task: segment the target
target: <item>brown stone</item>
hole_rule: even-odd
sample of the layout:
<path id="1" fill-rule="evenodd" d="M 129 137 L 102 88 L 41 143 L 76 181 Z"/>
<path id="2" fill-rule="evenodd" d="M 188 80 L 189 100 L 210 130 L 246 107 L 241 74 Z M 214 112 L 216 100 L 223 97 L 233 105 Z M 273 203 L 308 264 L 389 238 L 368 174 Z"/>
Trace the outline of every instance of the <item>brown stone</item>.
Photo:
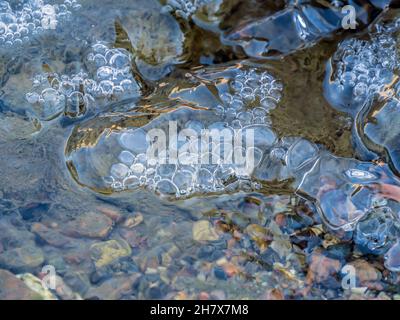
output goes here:
<path id="1" fill-rule="evenodd" d="M 312 253 L 307 276 L 307 283 L 311 284 L 314 282 L 321 283 L 327 280 L 331 277 L 336 275 L 341 269 L 341 264 L 339 260 L 333 259 L 328 257 L 324 255 L 318 251 Z"/>
<path id="2" fill-rule="evenodd" d="M 23 247 L 19 248 L 15 248 L 7 250 L 0 254 L 0 264 L 6 268 L 18 272 L 23 272 L 28 271 L 39 266 L 43 264 L 44 260 L 43 252 L 40 248 L 35 246 L 36 245 L 32 243 L 28 243 Z"/>
<path id="3" fill-rule="evenodd" d="M 374 282 L 380 281 L 382 277 L 381 273 L 371 264 L 364 260 L 359 259 L 354 261 L 350 263 L 349 264 L 353 266 L 355 269 L 358 282 L 357 285 L 362 287 L 366 286 L 364 287 L 374 286 L 373 283 Z"/>
<path id="4" fill-rule="evenodd" d="M 206 292 L 200 292 L 198 296 L 198 299 L 201 300 L 209 300 L 210 298 L 209 294 Z"/>
<path id="5" fill-rule="evenodd" d="M 76 237 L 101 238 L 100 239 L 107 237 L 112 228 L 113 224 L 112 219 L 103 214 L 89 211 L 81 214 L 74 219 L 69 221 L 63 226 L 62 225 L 60 231 L 67 236 Z"/>
<path id="6" fill-rule="evenodd" d="M 264 299 L 267 300 L 284 300 L 284 296 L 280 289 L 274 288 L 273 289 L 269 289 L 265 294 Z"/>
<path id="7" fill-rule="evenodd" d="M 10 272 L 6 270 L 0 270 L 0 300 L 36 300 L 41 299 L 40 295 L 34 291 L 29 288 L 22 280 L 18 279 L 15 275 Z"/>
<path id="8" fill-rule="evenodd" d="M 140 277 L 140 273 L 136 273 L 127 277 L 123 276 L 119 276 L 108 280 L 103 283 L 99 286 L 90 288 L 88 292 L 85 295 L 85 299 L 115 300 L 117 300 L 126 295 L 130 294 L 132 290 L 132 287 Z"/>
<path id="9" fill-rule="evenodd" d="M 135 227 L 141 223 L 143 222 L 143 215 L 140 213 L 136 213 L 136 214 L 128 216 L 125 220 L 123 224 L 123 226 L 127 228 L 131 228 Z"/>
<path id="10" fill-rule="evenodd" d="M 97 207 L 96 207 L 98 211 L 105 215 L 114 221 L 117 222 L 121 221 L 121 220 L 123 216 L 121 212 L 120 212 L 118 208 L 111 206 L 99 206 Z"/>
<path id="11" fill-rule="evenodd" d="M 96 268 L 101 268 L 106 266 L 123 257 L 127 257 L 131 255 L 131 249 L 129 245 L 125 240 L 121 239 L 112 239 L 112 240 L 101 242 L 96 243 L 92 245 L 90 250 L 92 259 L 94 261 Z"/>
<path id="12" fill-rule="evenodd" d="M 31 231 L 48 244 L 55 247 L 63 247 L 68 244 L 71 240 L 71 239 L 63 235 L 56 230 L 49 228 L 46 226 L 40 223 L 34 223 L 31 228 Z"/>

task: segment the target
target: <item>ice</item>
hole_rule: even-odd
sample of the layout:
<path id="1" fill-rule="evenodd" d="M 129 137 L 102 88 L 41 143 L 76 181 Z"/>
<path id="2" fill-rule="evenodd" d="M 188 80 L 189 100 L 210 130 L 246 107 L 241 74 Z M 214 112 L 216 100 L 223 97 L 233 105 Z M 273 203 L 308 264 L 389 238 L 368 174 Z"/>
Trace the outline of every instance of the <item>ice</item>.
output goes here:
<path id="1" fill-rule="evenodd" d="M 134 163 L 135 159 L 135 156 L 130 152 L 125 150 L 123 151 L 122 151 L 118 158 L 120 161 L 128 166 L 130 166 Z"/>
<path id="2" fill-rule="evenodd" d="M 399 261 L 400 253 L 400 240 L 398 240 L 394 246 L 389 250 L 385 256 L 385 267 L 391 271 L 396 272 L 400 272 L 400 259 Z"/>
<path id="3" fill-rule="evenodd" d="M 75 74 L 63 74 L 51 73 L 39 74 L 34 77 L 32 91 L 26 94 L 26 99 L 32 106 L 34 111 L 41 119 L 46 120 L 51 119 L 64 112 L 68 117 L 75 118 L 80 117 L 89 112 L 95 112 L 94 108 L 113 100 L 121 100 L 129 98 L 136 98 L 140 96 L 140 87 L 132 75 L 129 62 L 130 58 L 130 54 L 124 49 L 111 49 L 102 43 L 97 43 L 92 46 L 92 51 L 87 56 L 87 60 L 88 70 L 85 69 Z M 126 61 L 115 66 L 114 55 L 124 56 Z M 99 61 L 103 61 L 99 66 Z"/>
<path id="4" fill-rule="evenodd" d="M 311 165 L 317 158 L 319 154 L 319 150 L 316 145 L 304 139 L 296 137 L 285 137 L 280 139 L 279 139 L 265 155 L 258 166 L 255 171 L 255 177 L 267 181 L 272 181 L 276 180 L 281 181 L 295 177 L 302 177 L 307 170 L 307 165 Z"/>
<path id="5" fill-rule="evenodd" d="M 353 136 L 353 142 L 360 159 L 371 160 L 381 157 L 387 159 L 396 172 L 400 172 L 400 154 L 398 148 L 398 111 L 400 107 L 398 100 L 398 78 L 397 71 L 400 65 L 400 58 L 398 52 L 398 34 L 399 28 L 395 22 L 378 24 L 372 32 L 364 39 L 353 38 L 344 40 L 339 46 L 336 52 L 328 63 L 324 89 L 325 96 L 333 107 L 349 113 L 354 117 Z"/>
<path id="6" fill-rule="evenodd" d="M 369 34 L 369 40 L 353 38 L 347 39 L 340 43 L 337 50 L 331 59 L 327 63 L 326 77 L 324 83 L 324 90 L 325 96 L 328 101 L 333 107 L 351 114 L 355 115 L 368 99 L 375 94 L 379 93 L 394 79 L 395 75 L 394 71 L 399 67 L 399 57 L 396 43 L 396 39 L 393 33 L 382 33 L 376 32 Z"/>
<path id="7" fill-rule="evenodd" d="M 146 152 L 149 146 L 149 144 L 147 140 L 146 132 L 143 130 L 139 128 L 139 129 L 134 130 L 123 133 L 120 137 L 120 142 L 122 147 L 128 149 L 132 152 L 136 154 L 141 154 Z"/>
<path id="8" fill-rule="evenodd" d="M 355 233 L 354 239 L 355 243 L 361 247 L 361 249 L 367 253 L 380 254 L 384 254 L 389 248 L 393 246 L 396 240 L 399 235 L 399 231 L 396 227 L 396 220 L 398 219 L 390 207 L 377 207 L 370 210 L 363 219 L 358 222 Z"/>
<path id="9" fill-rule="evenodd" d="M 226 33 L 223 40 L 226 44 L 237 45 L 243 48 L 243 49 L 248 56 L 256 58 L 264 58 L 268 56 L 281 54 L 285 55 L 302 48 L 311 46 L 321 39 L 329 36 L 335 32 L 343 30 L 342 23 L 346 13 L 342 13 L 342 7 L 333 7 L 328 4 L 316 5 L 308 2 L 304 3 L 299 2 L 290 2 L 283 10 L 276 13 L 242 25 L 237 28 Z M 369 4 L 362 6 L 355 1 L 348 1 L 355 9 L 356 17 L 356 26 L 364 25 L 375 18 L 382 8 L 382 4 L 375 7 Z M 383 1 L 387 5 L 390 1 Z"/>

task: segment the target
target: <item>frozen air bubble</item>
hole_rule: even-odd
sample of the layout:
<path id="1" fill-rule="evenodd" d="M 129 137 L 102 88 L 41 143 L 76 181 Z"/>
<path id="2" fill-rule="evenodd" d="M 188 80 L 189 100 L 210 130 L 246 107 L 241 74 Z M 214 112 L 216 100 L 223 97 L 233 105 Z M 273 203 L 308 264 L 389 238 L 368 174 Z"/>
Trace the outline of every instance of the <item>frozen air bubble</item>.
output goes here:
<path id="1" fill-rule="evenodd" d="M 139 187 L 140 185 L 140 179 L 135 176 L 131 175 L 127 177 L 123 180 L 123 186 L 128 189 L 134 189 Z"/>
<path id="2" fill-rule="evenodd" d="M 360 170 L 356 169 L 350 169 L 345 172 L 345 173 L 348 178 L 356 180 L 355 182 L 355 184 L 358 179 L 359 182 L 366 181 L 376 180 L 377 178 L 375 175 L 367 171 Z"/>
<path id="3" fill-rule="evenodd" d="M 132 74 L 125 69 L 121 69 L 107 65 L 107 61 L 99 53 L 95 54 L 96 50 L 104 52 L 117 52 L 113 49 L 110 49 L 102 44 L 93 44 L 91 51 L 87 56 L 88 62 L 93 61 L 98 57 L 102 57 L 104 63 L 100 66 L 96 66 L 94 70 L 82 70 L 76 74 L 68 75 L 66 74 L 60 75 L 53 73 L 38 74 L 33 80 L 34 91 L 47 87 L 57 90 L 59 94 L 64 96 L 68 103 L 66 113 L 70 117 L 79 117 L 87 112 L 89 103 L 94 106 L 91 102 L 97 102 L 96 105 L 100 106 L 106 104 L 110 98 L 114 98 L 122 99 L 125 97 L 138 97 L 140 94 L 140 87 L 136 82 Z M 120 49 L 117 55 L 126 57 L 127 61 L 130 61 L 130 55 L 126 50 Z M 89 76 L 90 72 L 93 75 Z"/>
<path id="4" fill-rule="evenodd" d="M 133 174 L 138 175 L 142 174 L 143 173 L 144 173 L 146 168 L 144 164 L 140 163 L 135 163 L 130 166 L 130 170 L 131 170 Z"/>
<path id="5" fill-rule="evenodd" d="M 177 187 L 180 191 L 181 194 L 183 190 L 184 192 L 186 194 L 190 192 L 191 192 L 193 185 L 193 175 L 190 171 L 180 170 L 174 174 L 173 181 Z"/>
<path id="6" fill-rule="evenodd" d="M 163 195 L 177 195 L 178 193 L 178 189 L 175 184 L 172 181 L 165 179 L 158 181 L 155 188 L 155 191 Z"/>
<path id="7" fill-rule="evenodd" d="M 128 166 L 130 166 L 134 163 L 135 159 L 135 156 L 130 152 L 125 150 L 121 152 L 118 158 L 121 162 Z"/>
<path id="8" fill-rule="evenodd" d="M 120 180 L 125 178 L 128 174 L 130 170 L 129 167 L 122 163 L 118 163 L 113 165 L 112 164 L 110 171 L 111 176 L 115 178 Z"/>
<path id="9" fill-rule="evenodd" d="M 146 138 L 147 137 L 147 133 L 142 129 L 137 129 L 135 130 L 122 133 L 119 140 L 122 147 L 131 151 L 136 154 L 145 153 L 147 152 L 149 145 Z"/>

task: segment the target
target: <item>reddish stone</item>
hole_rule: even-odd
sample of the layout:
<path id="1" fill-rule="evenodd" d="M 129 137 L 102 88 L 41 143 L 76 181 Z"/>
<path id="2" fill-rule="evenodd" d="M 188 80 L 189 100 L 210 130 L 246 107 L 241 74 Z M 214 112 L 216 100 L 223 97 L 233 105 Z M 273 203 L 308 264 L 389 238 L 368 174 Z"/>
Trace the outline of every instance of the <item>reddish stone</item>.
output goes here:
<path id="1" fill-rule="evenodd" d="M 278 226 L 282 227 L 286 225 L 286 218 L 284 214 L 280 213 L 275 216 L 275 222 L 276 222 Z"/>
<path id="2" fill-rule="evenodd" d="M 138 281 L 140 277 L 140 273 L 136 273 L 129 276 L 120 276 L 112 278 L 106 281 L 97 287 L 92 287 L 85 295 L 85 299 L 115 300 L 121 299 L 124 295 L 128 295 L 132 293 L 132 288 L 134 284 Z"/>
<path id="3" fill-rule="evenodd" d="M 339 260 L 333 259 L 328 257 L 324 255 L 318 251 L 314 251 L 311 256 L 311 258 L 307 275 L 307 284 L 311 284 L 314 282 L 321 283 L 327 280 L 331 277 L 336 275 L 341 269 L 341 264 Z"/>
<path id="4" fill-rule="evenodd" d="M 23 281 L 19 279 L 13 274 L 6 270 L 0 270 L 0 300 L 36 300 L 41 299 L 40 295 L 28 288 Z"/>
<path id="5" fill-rule="evenodd" d="M 351 265 L 355 268 L 357 280 L 358 280 L 357 285 L 361 287 L 367 287 L 371 288 L 377 286 L 382 277 L 381 273 L 371 264 L 364 260 L 359 259 L 352 262 L 349 264 Z"/>
<path id="6" fill-rule="evenodd" d="M 210 298 L 209 294 L 206 292 L 200 292 L 198 298 L 200 300 L 209 300 Z"/>
<path id="7" fill-rule="evenodd" d="M 280 289 L 274 288 L 272 288 L 274 289 L 270 289 L 265 293 L 264 300 L 284 300 L 284 296 Z"/>
<path id="8" fill-rule="evenodd" d="M 99 206 L 95 208 L 97 209 L 97 210 L 111 219 L 116 222 L 120 222 L 123 216 L 121 212 L 118 209 L 118 208 L 111 206 Z"/>
<path id="9" fill-rule="evenodd" d="M 99 213 L 91 212 L 86 212 L 79 215 L 72 220 L 68 221 L 65 225 L 61 226 L 60 231 L 67 236 L 76 237 L 100 238 L 101 239 L 106 238 L 111 230 L 113 225 L 112 219 L 103 214 Z"/>
<path id="10" fill-rule="evenodd" d="M 40 223 L 34 223 L 31 228 L 31 231 L 37 235 L 37 236 L 50 245 L 56 247 L 62 247 L 68 244 L 72 239 L 69 238 L 63 235 L 56 230 L 49 228 L 46 226 Z"/>

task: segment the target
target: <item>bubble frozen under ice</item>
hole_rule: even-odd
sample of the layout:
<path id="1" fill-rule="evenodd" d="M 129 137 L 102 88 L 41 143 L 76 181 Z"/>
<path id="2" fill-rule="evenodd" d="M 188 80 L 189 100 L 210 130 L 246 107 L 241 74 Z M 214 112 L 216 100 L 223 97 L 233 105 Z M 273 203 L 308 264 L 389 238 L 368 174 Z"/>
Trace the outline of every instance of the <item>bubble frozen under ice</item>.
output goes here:
<path id="1" fill-rule="evenodd" d="M 394 79 L 395 75 L 394 71 L 400 67 L 400 61 L 396 41 L 396 37 L 391 33 L 381 33 L 377 32 L 371 34 L 369 40 L 353 38 L 347 39 L 341 42 L 332 58 L 328 61 L 326 75 L 324 83 L 324 92 L 325 96 L 332 106 L 340 110 L 345 111 L 354 115 L 370 96 L 380 92 Z"/>
<path id="2" fill-rule="evenodd" d="M 2 1 L 0 9 L 0 46 L 0 52 L 3 46 L 8 49 L 21 46 L 23 44 L 30 41 L 34 37 L 43 33 L 46 31 L 57 30 L 58 26 L 60 22 L 66 22 L 73 11 L 80 9 L 80 4 L 75 0 L 67 0 L 59 4 L 52 4 L 45 0 L 25 0 L 20 2 L 17 9 L 13 8 L 16 6 L 12 2 Z"/>
<path id="3" fill-rule="evenodd" d="M 139 85 L 131 72 L 131 66 L 130 64 L 131 56 L 125 49 L 110 49 L 104 43 L 99 42 L 92 45 L 91 50 L 87 56 L 87 60 L 88 70 L 83 70 L 73 75 L 52 73 L 38 74 L 32 79 L 33 85 L 32 91 L 26 94 L 26 100 L 33 106 L 34 110 L 38 110 L 40 118 L 44 120 L 52 119 L 60 113 L 64 111 L 66 115 L 72 118 L 83 116 L 96 105 L 105 104 L 111 100 L 121 100 L 127 98 L 135 98 L 139 97 L 141 93 Z M 98 60 L 104 61 L 99 67 Z M 50 99 L 49 95 L 50 91 L 54 97 Z"/>

